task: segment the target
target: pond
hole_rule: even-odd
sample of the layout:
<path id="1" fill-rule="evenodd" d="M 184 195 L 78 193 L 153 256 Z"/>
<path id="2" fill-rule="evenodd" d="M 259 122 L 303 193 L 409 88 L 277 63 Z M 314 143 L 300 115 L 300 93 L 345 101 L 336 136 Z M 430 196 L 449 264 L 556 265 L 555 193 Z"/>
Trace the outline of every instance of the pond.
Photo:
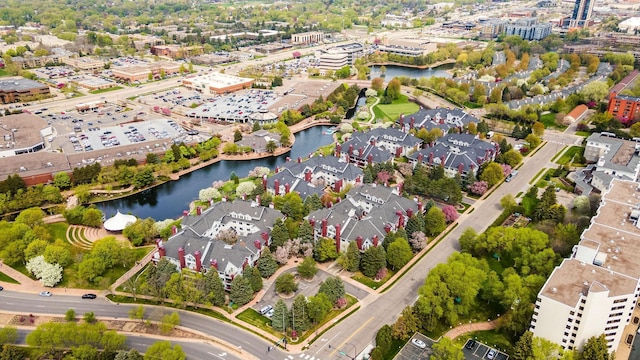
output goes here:
<path id="1" fill-rule="evenodd" d="M 293 161 L 299 157 L 306 157 L 320 147 L 329 144 L 333 141 L 332 136 L 324 133 L 328 126 L 316 126 L 295 134 L 296 140 L 292 149 L 289 153 L 280 156 L 246 161 L 232 161 L 224 160 L 182 176 L 176 181 L 170 181 L 148 190 L 123 198 L 107 201 L 97 204 L 98 208 L 104 213 L 107 218 L 113 216 L 118 210 L 122 213 L 130 213 L 140 218 L 146 218 L 150 217 L 157 221 L 181 216 L 183 211 L 188 209 L 189 203 L 198 198 L 199 190 L 210 187 L 213 182 L 221 180 L 225 181 L 229 179 L 231 172 L 235 172 L 238 177 L 242 178 L 247 176 L 249 172 L 257 166 L 264 166 L 273 169 L 277 166 L 284 163 L 289 156 Z"/>
<path id="2" fill-rule="evenodd" d="M 452 78 L 451 74 L 447 73 L 447 70 L 453 69 L 454 65 L 453 63 L 449 64 L 445 64 L 429 69 L 422 69 L 407 67 L 392 65 L 386 66 L 385 79 L 389 80 L 400 76 L 418 79 L 424 77 L 435 77 Z M 381 74 L 380 70 L 380 66 L 372 66 L 370 76 L 373 78 L 380 77 Z"/>

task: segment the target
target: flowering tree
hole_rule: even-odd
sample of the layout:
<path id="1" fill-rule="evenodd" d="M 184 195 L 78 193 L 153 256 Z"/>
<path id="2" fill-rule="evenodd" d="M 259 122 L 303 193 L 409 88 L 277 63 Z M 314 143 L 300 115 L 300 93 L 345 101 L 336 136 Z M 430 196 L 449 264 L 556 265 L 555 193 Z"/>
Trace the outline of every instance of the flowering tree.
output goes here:
<path id="1" fill-rule="evenodd" d="M 427 240 L 428 240 L 424 232 L 420 231 L 415 231 L 411 236 L 410 241 L 409 239 L 410 244 L 414 250 L 419 251 L 420 251 L 425 248 L 427 244 Z"/>
<path id="2" fill-rule="evenodd" d="M 485 181 L 477 181 L 472 184 L 468 186 L 469 192 L 470 190 L 473 194 L 482 195 L 487 191 L 488 187 L 488 183 Z"/>
<path id="3" fill-rule="evenodd" d="M 340 132 L 343 133 L 352 133 L 353 131 L 353 127 L 352 125 L 347 123 L 344 123 L 340 125 Z"/>
<path id="4" fill-rule="evenodd" d="M 288 248 L 285 246 L 279 246 L 276 248 L 275 257 L 276 261 L 282 265 L 286 264 L 288 260 L 289 252 Z"/>
<path id="5" fill-rule="evenodd" d="M 212 183 L 212 187 L 216 189 L 219 189 L 223 187 L 225 183 L 225 181 L 223 181 L 219 180 Z"/>
<path id="6" fill-rule="evenodd" d="M 377 173 L 377 183 L 381 184 L 385 184 L 388 183 L 388 182 L 391 177 L 391 176 L 388 171 L 381 171 Z"/>
<path id="7" fill-rule="evenodd" d="M 510 175 L 512 171 L 512 167 L 510 165 L 506 164 L 501 164 L 501 168 L 502 166 L 504 176 L 506 177 Z"/>
<path id="8" fill-rule="evenodd" d="M 374 89 L 370 89 L 372 88 L 368 89 L 367 89 L 365 93 L 365 96 L 369 97 L 373 97 L 377 96 L 377 91 Z"/>
<path id="9" fill-rule="evenodd" d="M 267 167 L 260 166 L 256 166 L 253 170 L 249 171 L 248 176 L 251 177 L 261 177 L 270 173 L 270 169 Z"/>
<path id="10" fill-rule="evenodd" d="M 62 277 L 63 268 L 58 264 L 53 264 L 46 262 L 43 255 L 41 255 L 33 258 L 28 261 L 26 265 L 27 270 L 33 274 L 44 286 L 51 287 L 55 286 L 59 282 L 61 281 Z"/>
<path id="11" fill-rule="evenodd" d="M 450 205 L 447 205 L 442 208 L 442 212 L 444 213 L 447 223 L 450 223 L 458 219 L 459 215 L 459 214 L 455 208 L 456 207 L 454 207 Z"/>
<path id="12" fill-rule="evenodd" d="M 230 229 L 224 229 L 220 231 L 219 231 L 217 235 L 217 239 L 231 245 L 235 244 L 238 239 L 238 236 L 234 230 Z"/>
<path id="13" fill-rule="evenodd" d="M 236 195 L 240 196 L 244 194 L 251 194 L 254 190 L 256 187 L 255 183 L 250 181 L 248 181 L 240 183 L 236 189 Z"/>
<path id="14" fill-rule="evenodd" d="M 214 187 L 210 187 L 210 188 L 201 189 L 199 192 L 199 200 L 203 201 L 207 201 L 211 199 L 219 199 L 221 196 L 220 192 L 215 188 Z"/>
<path id="15" fill-rule="evenodd" d="M 375 277 L 376 280 L 380 280 L 386 277 L 388 273 L 388 271 L 386 267 L 382 267 L 384 268 L 379 269 L 376 274 Z"/>

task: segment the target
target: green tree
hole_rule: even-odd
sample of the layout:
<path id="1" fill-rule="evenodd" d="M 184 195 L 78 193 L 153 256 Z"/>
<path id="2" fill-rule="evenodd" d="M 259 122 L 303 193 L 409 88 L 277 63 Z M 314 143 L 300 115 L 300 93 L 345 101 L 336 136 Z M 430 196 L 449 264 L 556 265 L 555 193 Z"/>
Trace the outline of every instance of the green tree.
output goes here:
<path id="1" fill-rule="evenodd" d="M 87 323 L 92 324 L 96 322 L 97 320 L 93 312 L 87 312 L 83 314 L 83 320 Z"/>
<path id="2" fill-rule="evenodd" d="M 21 360 L 28 359 L 24 349 L 22 347 L 6 344 L 2 346 L 2 351 L 0 351 L 0 360 Z"/>
<path id="3" fill-rule="evenodd" d="M 234 133 L 234 142 L 236 142 L 241 141 L 243 137 L 242 134 L 239 129 L 236 129 Z"/>
<path id="4" fill-rule="evenodd" d="M 263 287 L 263 282 L 259 269 L 256 267 L 249 267 L 244 271 L 244 275 L 249 281 L 251 285 L 251 287 L 254 293 L 260 291 Z"/>
<path id="5" fill-rule="evenodd" d="M 355 272 L 359 270 L 360 264 L 360 257 L 361 255 L 356 242 L 351 241 L 348 246 L 347 251 L 340 256 L 339 260 L 342 267 L 346 270 L 351 272 Z"/>
<path id="6" fill-rule="evenodd" d="M 170 334 L 173 329 L 180 324 L 180 318 L 178 313 L 177 312 L 173 312 L 173 313 L 163 316 L 162 321 L 161 319 L 160 329 L 162 333 L 162 334 L 166 335 Z"/>
<path id="7" fill-rule="evenodd" d="M 180 345 L 174 345 L 173 348 L 169 341 L 159 341 L 148 347 L 148 348 L 144 355 L 144 360 L 186 360 L 186 355 Z"/>
<path id="8" fill-rule="evenodd" d="M 401 94 L 401 82 L 396 77 L 389 82 L 385 91 L 385 95 L 390 98 L 390 99 L 395 100 L 399 98 Z"/>
<path id="9" fill-rule="evenodd" d="M 286 243 L 289 238 L 289 235 L 287 227 L 281 219 L 276 219 L 273 225 L 273 228 L 271 232 L 271 239 L 270 250 L 274 253 L 278 246 L 282 246 Z"/>
<path id="10" fill-rule="evenodd" d="M 629 132 L 632 137 L 640 137 L 640 122 L 635 122 L 637 123 L 632 124 L 629 129 Z"/>
<path id="11" fill-rule="evenodd" d="M 292 273 L 284 273 L 276 278 L 275 282 L 275 286 L 276 292 L 286 294 L 290 294 L 298 290 L 298 286 Z"/>
<path id="12" fill-rule="evenodd" d="M 406 339 L 410 337 L 419 330 L 419 320 L 416 315 L 415 315 L 411 306 L 406 306 L 403 310 L 401 314 L 393 325 L 392 328 L 392 334 L 394 338 L 399 339 Z"/>
<path id="13" fill-rule="evenodd" d="M 336 248 L 334 239 L 325 237 L 326 238 L 320 238 L 316 243 L 314 250 L 314 258 L 319 262 L 323 262 L 327 261 L 334 260 L 338 257 L 338 254 Z"/>
<path id="14" fill-rule="evenodd" d="M 17 328 L 16 328 L 12 326 L 6 326 L 1 328 L 0 329 L 0 344 L 4 345 L 5 344 L 13 344 L 17 342 L 18 338 Z"/>
<path id="15" fill-rule="evenodd" d="M 464 360 L 465 358 L 464 354 L 461 348 L 455 345 L 449 338 L 445 337 L 441 337 L 439 341 L 432 346 L 433 352 L 430 359 L 435 360 Z"/>
<path id="16" fill-rule="evenodd" d="M 44 217 L 45 215 L 42 209 L 35 207 L 37 208 L 32 208 L 26 209 L 20 212 L 20 213 L 16 218 L 14 222 L 24 224 L 32 228 L 38 225 L 44 225 Z"/>
<path id="17" fill-rule="evenodd" d="M 82 224 L 87 226 L 94 227 L 98 227 L 102 226 L 103 212 L 96 208 L 88 208 L 83 212 L 82 219 Z"/>
<path id="18" fill-rule="evenodd" d="M 376 334 L 375 341 L 377 347 L 381 350 L 382 354 L 386 354 L 390 349 L 393 339 L 393 333 L 392 329 L 389 325 L 385 324 L 380 328 Z"/>
<path id="19" fill-rule="evenodd" d="M 613 360 L 614 356 L 610 354 L 607 345 L 608 344 L 605 335 L 601 334 L 600 336 L 596 337 L 594 336 L 589 338 L 583 348 L 580 354 L 580 359 L 589 360 Z"/>
<path id="20" fill-rule="evenodd" d="M 151 217 L 146 219 L 138 219 L 134 222 L 127 225 L 123 231 L 123 235 L 129 239 L 134 246 L 139 246 L 148 243 L 153 242 L 153 240 L 159 236 L 159 232 L 155 225 L 155 221 Z"/>
<path id="21" fill-rule="evenodd" d="M 501 166 L 494 162 L 490 162 L 485 168 L 481 174 L 480 173 L 479 179 L 488 183 L 489 187 L 491 187 L 498 183 L 503 177 L 503 170 Z"/>
<path id="22" fill-rule="evenodd" d="M 328 315 L 329 311 L 333 308 L 333 304 L 326 293 L 318 292 L 316 296 L 312 296 L 308 298 L 309 300 L 307 307 L 310 317 L 314 324 L 318 324 Z"/>
<path id="23" fill-rule="evenodd" d="M 143 305 L 139 305 L 138 307 L 132 308 L 128 311 L 128 315 L 130 319 L 138 320 L 142 321 L 144 318 L 145 313 L 145 309 Z"/>
<path id="24" fill-rule="evenodd" d="M 150 186 L 155 182 L 155 178 L 152 166 L 145 166 L 144 168 L 136 173 L 133 179 L 132 183 L 136 189 L 144 188 Z"/>
<path id="25" fill-rule="evenodd" d="M 253 290 L 249 281 L 242 275 L 239 275 L 234 277 L 231 283 L 231 287 L 229 295 L 229 299 L 235 304 L 239 306 L 245 305 L 252 299 L 253 295 Z"/>
<path id="26" fill-rule="evenodd" d="M 365 250 L 361 257 L 360 266 L 362 273 L 366 276 L 372 278 L 376 275 L 379 270 L 386 267 L 386 252 L 382 246 L 372 246 Z"/>
<path id="27" fill-rule="evenodd" d="M 318 270 L 316 262 L 312 257 L 305 257 L 303 261 L 300 264 L 297 269 L 298 272 L 303 279 L 311 279 L 314 277 Z"/>
<path id="28" fill-rule="evenodd" d="M 511 194 L 507 194 L 500 199 L 500 204 L 503 209 L 508 212 L 511 212 L 517 205 L 517 203 L 515 197 Z"/>
<path id="29" fill-rule="evenodd" d="M 277 144 L 272 140 L 269 140 L 266 145 L 266 151 L 270 153 L 274 153 L 277 148 Z"/>
<path id="30" fill-rule="evenodd" d="M 71 179 L 67 172 L 59 172 L 54 175 L 54 185 L 60 189 L 63 190 L 69 189 L 71 186 Z"/>
<path id="31" fill-rule="evenodd" d="M 432 206 L 428 211 L 425 217 L 425 233 L 430 236 L 434 236 L 442 232 L 446 227 L 446 218 L 444 214 L 441 209 L 436 206 Z"/>
<path id="32" fill-rule="evenodd" d="M 515 343 L 513 355 L 514 360 L 525 360 L 534 359 L 533 356 L 532 346 L 533 344 L 533 332 L 527 331 L 520 336 L 519 340 Z"/>
<path id="33" fill-rule="evenodd" d="M 504 153 L 499 155 L 500 161 L 514 168 L 522 161 L 522 156 L 519 152 L 514 149 L 512 149 Z"/>
<path id="34" fill-rule="evenodd" d="M 410 261 L 413 256 L 412 248 L 411 247 L 406 239 L 400 237 L 396 239 L 393 243 L 389 245 L 386 254 L 388 264 L 392 266 L 392 270 L 400 269 Z"/>
<path id="35" fill-rule="evenodd" d="M 70 322 L 76 320 L 76 314 L 74 309 L 68 309 L 65 314 L 65 320 Z"/>
<path id="36" fill-rule="evenodd" d="M 606 82 L 602 81 L 592 81 L 583 87 L 580 93 L 586 101 L 592 101 L 599 102 L 603 101 L 609 92 L 609 86 Z"/>
<path id="37" fill-rule="evenodd" d="M 322 293 L 326 294 L 333 306 L 339 299 L 346 297 L 345 296 L 345 291 L 344 284 L 342 279 L 336 276 L 337 277 L 328 277 L 321 283 L 317 293 Z"/>
<path id="38" fill-rule="evenodd" d="M 214 267 L 211 267 L 206 273 L 204 279 L 204 290 L 207 299 L 212 305 L 217 306 L 221 306 L 225 304 L 225 296 L 226 294 L 222 280 Z"/>
<path id="39" fill-rule="evenodd" d="M 309 314 L 308 305 L 307 300 L 305 295 L 299 293 L 295 298 L 290 311 L 291 315 L 291 320 L 292 329 L 301 332 L 306 330 L 310 327 L 311 321 Z"/>
<path id="40" fill-rule="evenodd" d="M 268 278 L 276 272 L 278 268 L 278 264 L 271 252 L 266 248 L 263 252 L 258 261 L 257 266 L 259 270 L 262 277 L 264 278 Z"/>
<path id="41" fill-rule="evenodd" d="M 278 299 L 278 300 L 274 306 L 274 313 L 272 317 L 272 326 L 275 331 L 285 332 L 286 326 L 289 322 L 289 313 L 286 305 L 282 299 Z"/>
<path id="42" fill-rule="evenodd" d="M 136 349 L 133 349 L 129 350 L 121 350 L 117 352 L 115 357 L 114 360 L 143 360 L 144 358 Z"/>

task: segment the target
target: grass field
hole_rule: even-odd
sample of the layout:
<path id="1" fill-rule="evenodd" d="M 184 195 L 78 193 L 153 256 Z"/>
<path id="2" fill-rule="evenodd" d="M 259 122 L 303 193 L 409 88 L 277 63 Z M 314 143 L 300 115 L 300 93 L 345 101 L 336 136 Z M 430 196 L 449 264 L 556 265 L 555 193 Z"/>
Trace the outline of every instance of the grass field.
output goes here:
<path id="1" fill-rule="evenodd" d="M 0 68 L 0 77 L 8 76 L 8 73 L 6 69 Z"/>
<path id="2" fill-rule="evenodd" d="M 584 152 L 584 147 L 578 146 L 573 146 L 568 149 L 568 150 L 564 152 L 560 158 L 555 161 L 557 164 L 564 165 L 572 161 L 573 158 L 574 162 L 578 157 L 582 157 L 582 156 Z"/>
<path id="3" fill-rule="evenodd" d="M 124 88 L 120 86 L 114 86 L 116 87 L 112 87 L 104 89 L 93 90 L 88 93 L 94 94 L 97 94 L 104 93 L 117 90 Z"/>
<path id="4" fill-rule="evenodd" d="M 0 281 L 15 284 L 20 284 L 20 282 L 1 272 L 0 273 Z"/>
<path id="5" fill-rule="evenodd" d="M 545 128 L 549 128 L 564 129 L 566 128 L 566 126 L 561 124 L 556 123 L 556 117 L 557 113 L 551 112 L 547 113 L 540 116 L 540 122 L 544 124 Z"/>
<path id="6" fill-rule="evenodd" d="M 411 114 L 416 112 L 419 110 L 419 106 L 413 102 L 409 102 L 407 96 L 401 95 L 399 99 L 393 101 L 392 104 L 379 104 L 374 107 L 374 113 L 376 118 L 380 118 L 386 121 L 394 121 L 398 119 L 401 114 Z"/>

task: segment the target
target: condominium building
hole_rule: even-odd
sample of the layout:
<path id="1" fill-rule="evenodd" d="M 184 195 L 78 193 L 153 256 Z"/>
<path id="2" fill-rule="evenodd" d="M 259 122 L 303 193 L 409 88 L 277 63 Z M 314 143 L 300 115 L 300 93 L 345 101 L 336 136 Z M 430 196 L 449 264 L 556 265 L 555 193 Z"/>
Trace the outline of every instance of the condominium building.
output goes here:
<path id="1" fill-rule="evenodd" d="M 634 120 L 640 116 L 640 96 L 629 94 L 627 90 L 634 87 L 640 79 L 640 73 L 638 70 L 634 70 L 619 83 L 610 89 L 609 94 L 608 112 L 622 122 L 627 122 L 631 120 Z"/>
<path id="2" fill-rule="evenodd" d="M 508 36 L 512 35 L 516 35 L 520 37 L 525 40 L 541 40 L 545 38 L 551 34 L 551 29 L 552 27 L 550 23 L 538 23 L 536 18 L 522 18 L 524 19 L 519 19 L 512 23 L 505 26 L 505 34 Z"/>
<path id="3" fill-rule="evenodd" d="M 535 336 L 544 338 L 560 345 L 565 349 L 580 349 L 590 337 L 605 335 L 610 353 L 614 351 L 620 343 L 625 326 L 629 323 L 640 293 L 640 264 L 637 260 L 637 255 L 640 251 L 640 231 L 638 221 L 640 214 L 640 189 L 637 183 L 625 180 L 614 179 L 608 189 L 603 192 L 601 204 L 589 227 L 581 234 L 581 241 L 574 248 L 571 256 L 563 261 L 552 273 L 538 295 L 530 328 Z"/>
<path id="4" fill-rule="evenodd" d="M 575 3 L 573 12 L 571 17 L 568 21 L 568 28 L 584 27 L 588 26 L 591 20 L 595 0 L 576 0 Z"/>

